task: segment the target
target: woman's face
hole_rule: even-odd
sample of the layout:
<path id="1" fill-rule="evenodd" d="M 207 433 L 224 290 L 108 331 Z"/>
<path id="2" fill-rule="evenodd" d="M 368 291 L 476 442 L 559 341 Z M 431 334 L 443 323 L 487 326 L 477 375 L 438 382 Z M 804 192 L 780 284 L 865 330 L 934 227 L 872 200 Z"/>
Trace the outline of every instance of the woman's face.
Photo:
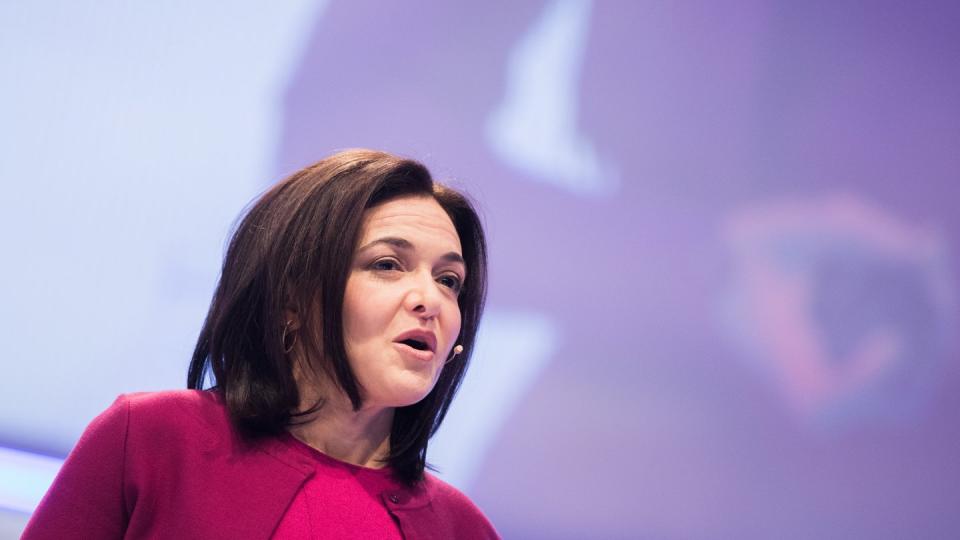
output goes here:
<path id="1" fill-rule="evenodd" d="M 410 405 L 424 398 L 434 386 L 460 331 L 461 317 L 457 297 L 466 276 L 460 240 L 452 222 L 440 205 L 430 196 L 409 196 L 389 201 L 366 211 L 359 246 L 354 255 L 346 287 L 343 308 L 344 337 L 349 363 L 360 384 L 365 404 L 369 406 L 397 407 Z"/>

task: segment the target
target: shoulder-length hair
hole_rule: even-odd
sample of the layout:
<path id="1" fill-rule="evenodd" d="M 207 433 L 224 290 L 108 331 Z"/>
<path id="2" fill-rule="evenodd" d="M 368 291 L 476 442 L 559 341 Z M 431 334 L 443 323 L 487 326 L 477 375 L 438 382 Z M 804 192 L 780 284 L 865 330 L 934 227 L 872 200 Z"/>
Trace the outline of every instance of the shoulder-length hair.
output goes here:
<path id="1" fill-rule="evenodd" d="M 352 150 L 340 152 L 292 174 L 260 196 L 237 225 L 225 257 L 221 275 L 188 370 L 188 388 L 202 390 L 211 371 L 214 390 L 221 393 L 233 424 L 244 436 L 255 437 L 281 433 L 304 414 L 290 356 L 285 353 L 285 326 L 289 310 L 296 311 L 300 323 L 298 337 L 315 375 L 330 378 L 349 398 L 355 411 L 363 405 L 363 393 L 348 361 L 344 342 L 342 313 L 345 288 L 355 250 L 360 239 L 364 211 L 394 198 L 419 195 L 433 197 L 449 215 L 459 236 L 469 276 L 458 298 L 462 324 L 456 343 L 462 344 L 465 351 L 446 364 L 433 390 L 418 403 L 396 409 L 391 430 L 390 453 L 386 460 L 399 480 L 411 486 L 423 478 L 428 440 L 440 426 L 469 364 L 485 299 L 486 277 L 486 248 L 482 225 L 472 205 L 463 194 L 433 181 L 428 170 L 420 163 L 378 151 Z"/>

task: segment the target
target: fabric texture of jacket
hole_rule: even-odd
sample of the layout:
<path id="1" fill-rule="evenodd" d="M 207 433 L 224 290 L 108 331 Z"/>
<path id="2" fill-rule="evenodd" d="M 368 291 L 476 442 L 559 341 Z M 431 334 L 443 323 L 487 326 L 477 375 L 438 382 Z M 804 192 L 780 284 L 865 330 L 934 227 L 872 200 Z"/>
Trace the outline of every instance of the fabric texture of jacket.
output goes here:
<path id="1" fill-rule="evenodd" d="M 193 538 L 268 539 L 301 486 L 316 470 L 310 459 L 273 437 L 249 443 L 234 431 L 218 393 L 183 390 L 122 395 L 91 423 L 70 455 L 28 524 L 22 539 Z M 383 502 L 407 539 L 484 539 L 499 538 L 491 524 L 465 495 L 429 473 L 416 488 L 383 494 Z"/>

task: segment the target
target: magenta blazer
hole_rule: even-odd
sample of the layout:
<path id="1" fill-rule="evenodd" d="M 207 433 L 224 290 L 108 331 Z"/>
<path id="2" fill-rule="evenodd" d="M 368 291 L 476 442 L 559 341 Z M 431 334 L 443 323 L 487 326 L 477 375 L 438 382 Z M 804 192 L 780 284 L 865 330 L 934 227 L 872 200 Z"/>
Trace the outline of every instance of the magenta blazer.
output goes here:
<path id="1" fill-rule="evenodd" d="M 87 428 L 30 520 L 22 539 L 112 539 L 129 538 L 268 539 L 303 483 L 316 471 L 310 459 L 274 438 L 252 443 L 242 440 L 233 429 L 218 393 L 186 390 L 122 395 Z M 406 539 L 496 539 L 498 534 L 476 506 L 458 490 L 429 474 L 418 488 L 383 499 Z"/>

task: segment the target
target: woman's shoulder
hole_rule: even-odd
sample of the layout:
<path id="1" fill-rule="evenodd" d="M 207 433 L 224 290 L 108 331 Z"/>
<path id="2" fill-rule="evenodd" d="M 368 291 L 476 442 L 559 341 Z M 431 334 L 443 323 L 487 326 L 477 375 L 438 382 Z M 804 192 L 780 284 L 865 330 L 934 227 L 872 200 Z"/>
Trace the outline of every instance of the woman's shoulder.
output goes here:
<path id="1" fill-rule="evenodd" d="M 164 390 L 166 391 L 137 392 L 121 394 L 113 405 L 127 406 L 141 414 L 164 413 L 171 411 L 170 410 L 198 414 L 216 414 L 224 409 L 220 394 L 214 391 L 190 390 Z"/>
<path id="2" fill-rule="evenodd" d="M 120 395 L 110 407 L 104 412 L 103 416 L 121 416 L 125 418 L 129 437 L 136 439 L 142 437 L 151 439 L 158 438 L 168 439 L 172 437 L 200 435 L 208 436 L 229 431 L 229 421 L 226 409 L 219 394 L 212 391 L 186 390 L 170 390 L 153 392 L 137 392 Z"/>
<path id="3" fill-rule="evenodd" d="M 442 480 L 429 472 L 425 472 L 424 486 L 431 500 L 431 505 L 441 518 L 455 526 L 454 530 L 474 532 L 472 538 L 499 538 L 494 528 L 482 511 L 468 496 L 452 485 Z"/>

